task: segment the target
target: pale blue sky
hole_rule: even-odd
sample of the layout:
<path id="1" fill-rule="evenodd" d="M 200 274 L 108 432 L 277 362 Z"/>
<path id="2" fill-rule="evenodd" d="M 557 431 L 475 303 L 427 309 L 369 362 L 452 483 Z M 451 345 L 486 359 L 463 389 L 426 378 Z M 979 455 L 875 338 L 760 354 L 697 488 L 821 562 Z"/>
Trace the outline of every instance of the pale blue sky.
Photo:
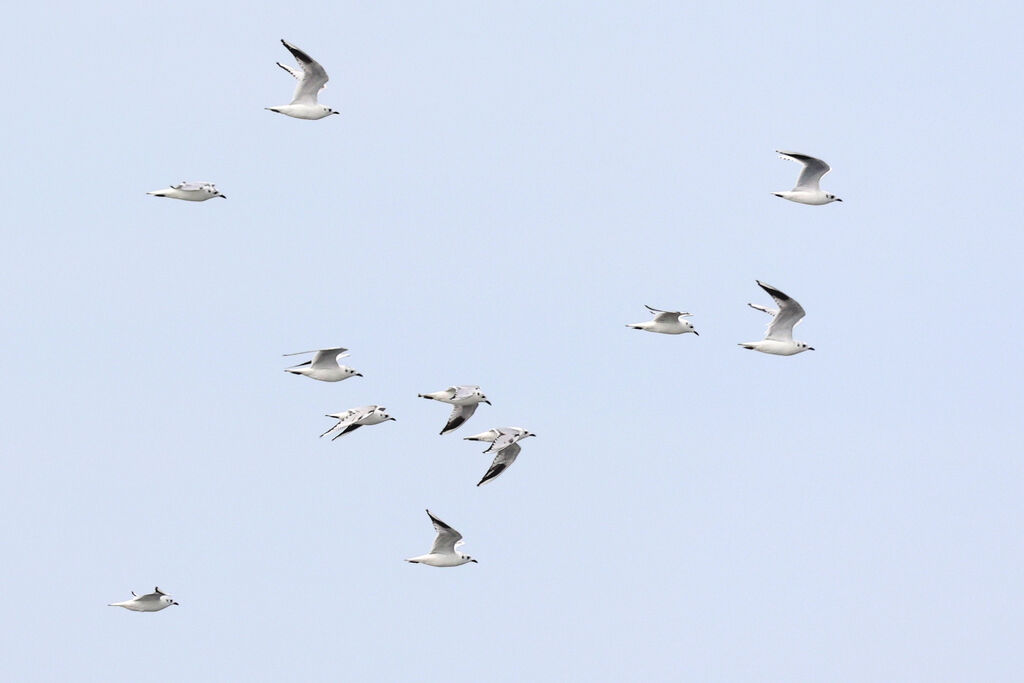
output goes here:
<path id="1" fill-rule="evenodd" d="M 7 13 L 3 250 L 4 394 L 2 669 L 9 680 L 178 681 L 560 681 L 1014 681 L 1021 675 L 1022 606 L 1020 395 L 1021 183 L 1019 4 L 901 3 L 756 4 L 456 3 L 234 3 L 172 5 L 19 3 Z M 782 288 L 808 310 L 797 336 L 818 350 L 784 359 L 736 347 L 761 336 L 766 319 L 746 302 L 770 303 L 755 278 Z M 273 63 L 288 58 L 284 37 L 322 62 L 332 78 L 320 100 L 343 114 L 313 123 L 264 111 L 289 100 L 294 82 Z M 283 374 L 285 352 L 340 343 L 365 377 L 329 385 Z M 491 460 L 461 436 L 508 423 L 536 431 L 513 468 L 485 488 L 474 487 Z M 775 157 L 774 148 L 821 156 L 834 167 L 822 185 L 845 203 L 807 208 L 770 195 L 793 185 L 799 167 Z M 479 564 L 444 570 L 402 563 L 432 542 L 426 507 L 461 531 Z M 454 383 L 480 383 L 493 402 L 456 433 L 437 436 L 448 409 L 415 396 Z M 399 420 L 326 443 L 326 412 L 381 403 Z M 690 310 L 700 336 L 667 337 L 628 330 L 646 305 Z M 213 180 L 230 199 L 192 205 L 144 195 L 179 180 Z M 158 584 L 182 604 L 157 614 L 136 614 L 104 606 Z"/>

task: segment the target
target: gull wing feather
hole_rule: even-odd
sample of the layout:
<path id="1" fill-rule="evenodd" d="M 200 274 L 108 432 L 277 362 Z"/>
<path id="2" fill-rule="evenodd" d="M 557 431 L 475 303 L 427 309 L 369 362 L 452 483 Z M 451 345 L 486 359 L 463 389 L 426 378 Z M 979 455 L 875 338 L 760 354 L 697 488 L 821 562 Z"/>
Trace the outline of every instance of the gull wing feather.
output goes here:
<path id="1" fill-rule="evenodd" d="M 821 159 L 798 153 L 776 150 L 782 158 L 795 161 L 802 164 L 803 168 L 798 179 L 794 190 L 806 189 L 809 190 L 820 190 L 820 179 L 831 170 L 829 165 Z"/>
<path id="2" fill-rule="evenodd" d="M 457 543 L 463 539 L 462 535 L 447 524 L 434 516 L 428 509 L 426 511 L 431 520 L 437 535 L 431 550 L 431 554 L 452 554 Z"/>
<path id="3" fill-rule="evenodd" d="M 479 404 L 471 404 L 469 405 L 458 405 L 454 406 L 447 422 L 441 433 L 442 435 L 459 427 L 469 419 L 473 415 Z"/>
<path id="4" fill-rule="evenodd" d="M 316 368 L 321 368 L 325 369 L 339 367 L 337 358 L 349 356 L 346 348 L 337 348 L 318 350 L 313 358 L 311 367 Z"/>
<path id="5" fill-rule="evenodd" d="M 291 104 L 317 104 L 317 93 L 325 86 L 329 78 L 322 66 L 303 51 L 282 39 L 282 43 L 293 55 L 302 69 L 302 74 L 296 87 Z M 296 72 L 290 69 L 286 69 L 295 76 Z"/>
<path id="6" fill-rule="evenodd" d="M 512 431 L 504 428 L 500 428 L 498 437 L 494 440 L 484 452 L 485 453 L 492 451 L 499 451 L 512 445 L 522 438 L 523 434 L 518 431 Z"/>
<path id="7" fill-rule="evenodd" d="M 521 448 L 518 443 L 511 443 L 497 452 L 489 468 L 477 486 L 481 486 L 495 478 L 505 471 L 515 460 L 521 451 Z"/>
<path id="8" fill-rule="evenodd" d="M 331 427 L 319 436 L 322 437 L 338 429 L 343 429 L 359 418 L 355 417 L 361 409 L 358 408 L 353 408 L 343 412 L 332 414 L 328 414 L 325 416 L 337 419 L 339 421 Z"/>
<path id="9" fill-rule="evenodd" d="M 672 311 L 666 311 L 646 305 L 644 306 L 655 316 L 653 321 L 660 322 L 678 322 L 678 318 L 681 317 L 691 316 L 692 314 L 688 312 Z"/>
<path id="10" fill-rule="evenodd" d="M 290 74 L 295 78 L 301 81 L 303 77 L 303 72 L 280 62 L 276 62 L 277 65 L 286 71 Z M 320 91 L 326 88 L 326 84 L 320 87 Z"/>
<path id="11" fill-rule="evenodd" d="M 752 303 L 748 303 L 748 306 L 755 309 L 766 313 L 774 317 L 779 313 L 778 309 L 774 309 L 764 306 Z"/>
<path id="12" fill-rule="evenodd" d="M 762 287 L 773 299 L 779 307 L 778 313 L 774 317 L 768 327 L 765 339 L 781 341 L 793 341 L 793 329 L 805 315 L 805 311 L 799 303 L 781 291 L 760 281 L 756 281 L 758 285 Z"/>

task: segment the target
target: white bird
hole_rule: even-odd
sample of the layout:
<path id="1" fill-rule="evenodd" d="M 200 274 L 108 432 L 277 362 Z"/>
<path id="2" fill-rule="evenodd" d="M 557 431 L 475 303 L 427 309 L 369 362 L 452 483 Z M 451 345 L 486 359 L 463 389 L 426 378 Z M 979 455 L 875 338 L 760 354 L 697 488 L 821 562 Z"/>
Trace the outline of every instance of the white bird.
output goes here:
<path id="1" fill-rule="evenodd" d="M 164 189 L 147 192 L 146 194 L 159 197 L 173 198 L 182 200 L 199 202 L 207 200 L 214 197 L 226 198 L 226 196 L 221 194 L 212 182 L 195 182 L 183 181 L 180 183 Z"/>
<path id="2" fill-rule="evenodd" d="M 304 363 L 284 369 L 289 373 L 306 376 L 316 380 L 331 382 L 338 382 L 353 376 L 364 376 L 352 368 L 338 363 L 338 358 L 348 357 L 347 349 L 339 347 L 334 348 L 291 353 L 282 355 L 287 356 L 301 355 L 309 353 L 315 353 L 313 359 Z"/>
<path id="3" fill-rule="evenodd" d="M 504 434 L 508 434 L 517 435 L 521 438 L 528 435 L 536 436 L 524 428 L 518 427 L 502 427 L 500 428 L 492 428 L 478 434 L 464 437 L 464 440 L 470 440 L 488 442 L 492 443 L 497 439 Z"/>
<path id="4" fill-rule="evenodd" d="M 481 391 L 479 385 L 458 385 L 436 392 L 424 394 L 418 394 L 419 397 L 435 400 L 453 405 L 454 407 L 445 426 L 440 433 L 442 435 L 459 427 L 473 415 L 479 403 L 492 404 Z"/>
<path id="5" fill-rule="evenodd" d="M 780 154 L 780 158 L 796 161 L 804 166 L 799 176 L 795 187 L 790 191 L 773 192 L 775 196 L 799 203 L 810 205 L 822 205 L 837 201 L 844 201 L 834 195 L 822 191 L 819 186 L 820 179 L 831 170 L 829 165 L 821 159 L 802 154 L 775 150 Z"/>
<path id="6" fill-rule="evenodd" d="M 303 51 L 282 39 L 282 43 L 292 54 L 298 62 L 302 70 L 301 75 L 297 70 L 278 62 L 279 66 L 297 78 L 298 81 L 291 104 L 265 108 L 269 110 L 299 119 L 318 120 L 339 112 L 317 102 L 318 93 L 324 88 L 329 78 L 323 67 Z"/>
<path id="7" fill-rule="evenodd" d="M 645 330 L 651 332 L 676 335 L 691 332 L 699 336 L 693 325 L 688 321 L 681 318 L 693 315 L 687 312 L 671 311 L 665 311 L 644 305 L 655 316 L 652 320 L 634 324 L 627 324 L 626 326 L 634 329 Z"/>
<path id="8" fill-rule="evenodd" d="M 770 354 L 787 356 L 797 354 L 807 350 L 815 350 L 804 343 L 793 340 L 793 328 L 805 317 L 805 312 L 799 303 L 782 292 L 758 280 L 757 284 L 770 294 L 780 309 L 771 309 L 767 307 L 750 303 L 749 306 L 767 313 L 773 317 L 768 326 L 765 339 L 757 342 L 739 343 L 742 347 Z"/>
<path id="9" fill-rule="evenodd" d="M 330 440 L 334 440 L 363 426 L 379 424 L 388 421 L 397 421 L 386 413 L 384 406 L 370 405 L 351 409 L 338 413 L 325 415 L 339 421 L 320 436 L 322 437 L 334 431 L 339 432 Z"/>
<path id="10" fill-rule="evenodd" d="M 432 522 L 437 534 L 431 552 L 405 560 L 411 563 L 420 563 L 437 567 L 452 567 L 478 561 L 455 550 L 463 544 L 462 535 L 444 522 L 434 516 L 428 509 L 426 511 Z"/>
<path id="11" fill-rule="evenodd" d="M 111 603 L 107 606 L 119 606 L 132 611 L 143 612 L 154 612 L 162 610 L 171 605 L 178 605 L 179 603 L 175 601 L 157 587 L 155 587 L 153 593 L 138 596 L 132 591 L 133 599 L 121 602 Z"/>
<path id="12" fill-rule="evenodd" d="M 489 468 L 477 486 L 481 486 L 500 475 L 514 462 L 521 451 L 518 441 L 536 435 L 522 428 L 514 427 L 507 427 L 503 428 L 495 428 L 464 439 L 469 440 L 488 441 L 492 443 L 483 453 L 495 451 L 495 456 Z"/>

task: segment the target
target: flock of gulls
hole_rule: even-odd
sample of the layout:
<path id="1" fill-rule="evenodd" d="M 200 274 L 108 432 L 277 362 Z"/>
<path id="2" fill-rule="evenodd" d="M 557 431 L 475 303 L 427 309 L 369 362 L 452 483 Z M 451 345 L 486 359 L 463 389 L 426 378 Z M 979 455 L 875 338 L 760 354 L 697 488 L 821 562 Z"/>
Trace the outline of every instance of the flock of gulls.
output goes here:
<path id="1" fill-rule="evenodd" d="M 791 356 L 814 348 L 793 338 L 793 329 L 804 317 L 805 311 L 798 302 L 777 288 L 758 280 L 757 284 L 771 296 L 777 308 L 751 303 L 747 305 L 772 316 L 763 340 L 740 343 L 740 347 L 774 355 Z M 267 107 L 269 111 L 300 119 L 319 120 L 340 112 L 318 103 L 318 96 L 330 79 L 323 67 L 302 50 L 282 39 L 282 43 L 299 62 L 300 70 L 280 62 L 276 64 L 298 80 L 290 104 Z M 820 189 L 820 179 L 830 171 L 830 166 L 820 159 L 799 153 L 779 151 L 781 158 L 796 161 L 803 167 L 793 190 L 774 192 L 775 196 L 802 204 L 817 206 L 843 200 Z M 484 453 L 493 453 L 493 460 L 477 487 L 494 480 L 513 464 L 521 451 L 520 440 L 537 435 L 521 427 L 495 427 L 464 439 L 490 443 Z M 407 562 L 439 567 L 452 567 L 478 561 L 458 551 L 463 542 L 461 534 L 428 510 L 427 514 L 437 534 L 430 552 L 409 558 Z M 348 357 L 347 348 L 336 347 L 288 354 L 284 356 L 314 354 L 311 360 L 285 369 L 289 373 L 324 382 L 337 382 L 363 374 L 340 363 L 338 359 Z M 444 435 L 459 428 L 471 418 L 481 403 L 491 404 L 478 385 L 458 385 L 434 392 L 417 394 L 423 398 L 449 404 L 453 407 L 440 434 Z M 382 405 L 366 405 L 326 415 L 337 421 L 321 437 L 331 435 L 332 441 L 363 427 L 395 420 Z M 676 335 L 688 333 L 699 334 L 688 318 L 689 312 L 660 310 L 646 305 L 653 319 L 626 326 L 654 333 Z M 152 196 L 199 202 L 217 197 L 226 198 L 211 182 L 184 181 L 164 189 L 147 192 Z M 156 612 L 178 603 L 158 588 L 154 592 L 139 596 L 132 592 L 132 599 L 109 604 L 140 612 Z"/>

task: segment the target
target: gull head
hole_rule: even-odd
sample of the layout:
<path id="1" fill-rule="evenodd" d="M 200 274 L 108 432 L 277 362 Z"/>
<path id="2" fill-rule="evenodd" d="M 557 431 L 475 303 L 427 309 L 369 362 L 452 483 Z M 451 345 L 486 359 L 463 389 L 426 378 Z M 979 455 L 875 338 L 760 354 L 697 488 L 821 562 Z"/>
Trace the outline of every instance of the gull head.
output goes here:
<path id="1" fill-rule="evenodd" d="M 839 198 L 832 194 L 826 194 L 826 197 L 830 202 L 835 201 L 841 202 L 844 201 L 840 198 Z"/>
<path id="2" fill-rule="evenodd" d="M 467 555 L 460 555 L 461 559 L 462 559 L 467 563 L 469 562 L 478 563 L 478 561 L 474 559 Z"/>
<path id="3" fill-rule="evenodd" d="M 695 335 L 699 336 L 699 333 L 695 329 L 692 323 L 688 321 L 680 319 L 680 321 L 684 327 L 685 331 L 694 333 Z"/>

